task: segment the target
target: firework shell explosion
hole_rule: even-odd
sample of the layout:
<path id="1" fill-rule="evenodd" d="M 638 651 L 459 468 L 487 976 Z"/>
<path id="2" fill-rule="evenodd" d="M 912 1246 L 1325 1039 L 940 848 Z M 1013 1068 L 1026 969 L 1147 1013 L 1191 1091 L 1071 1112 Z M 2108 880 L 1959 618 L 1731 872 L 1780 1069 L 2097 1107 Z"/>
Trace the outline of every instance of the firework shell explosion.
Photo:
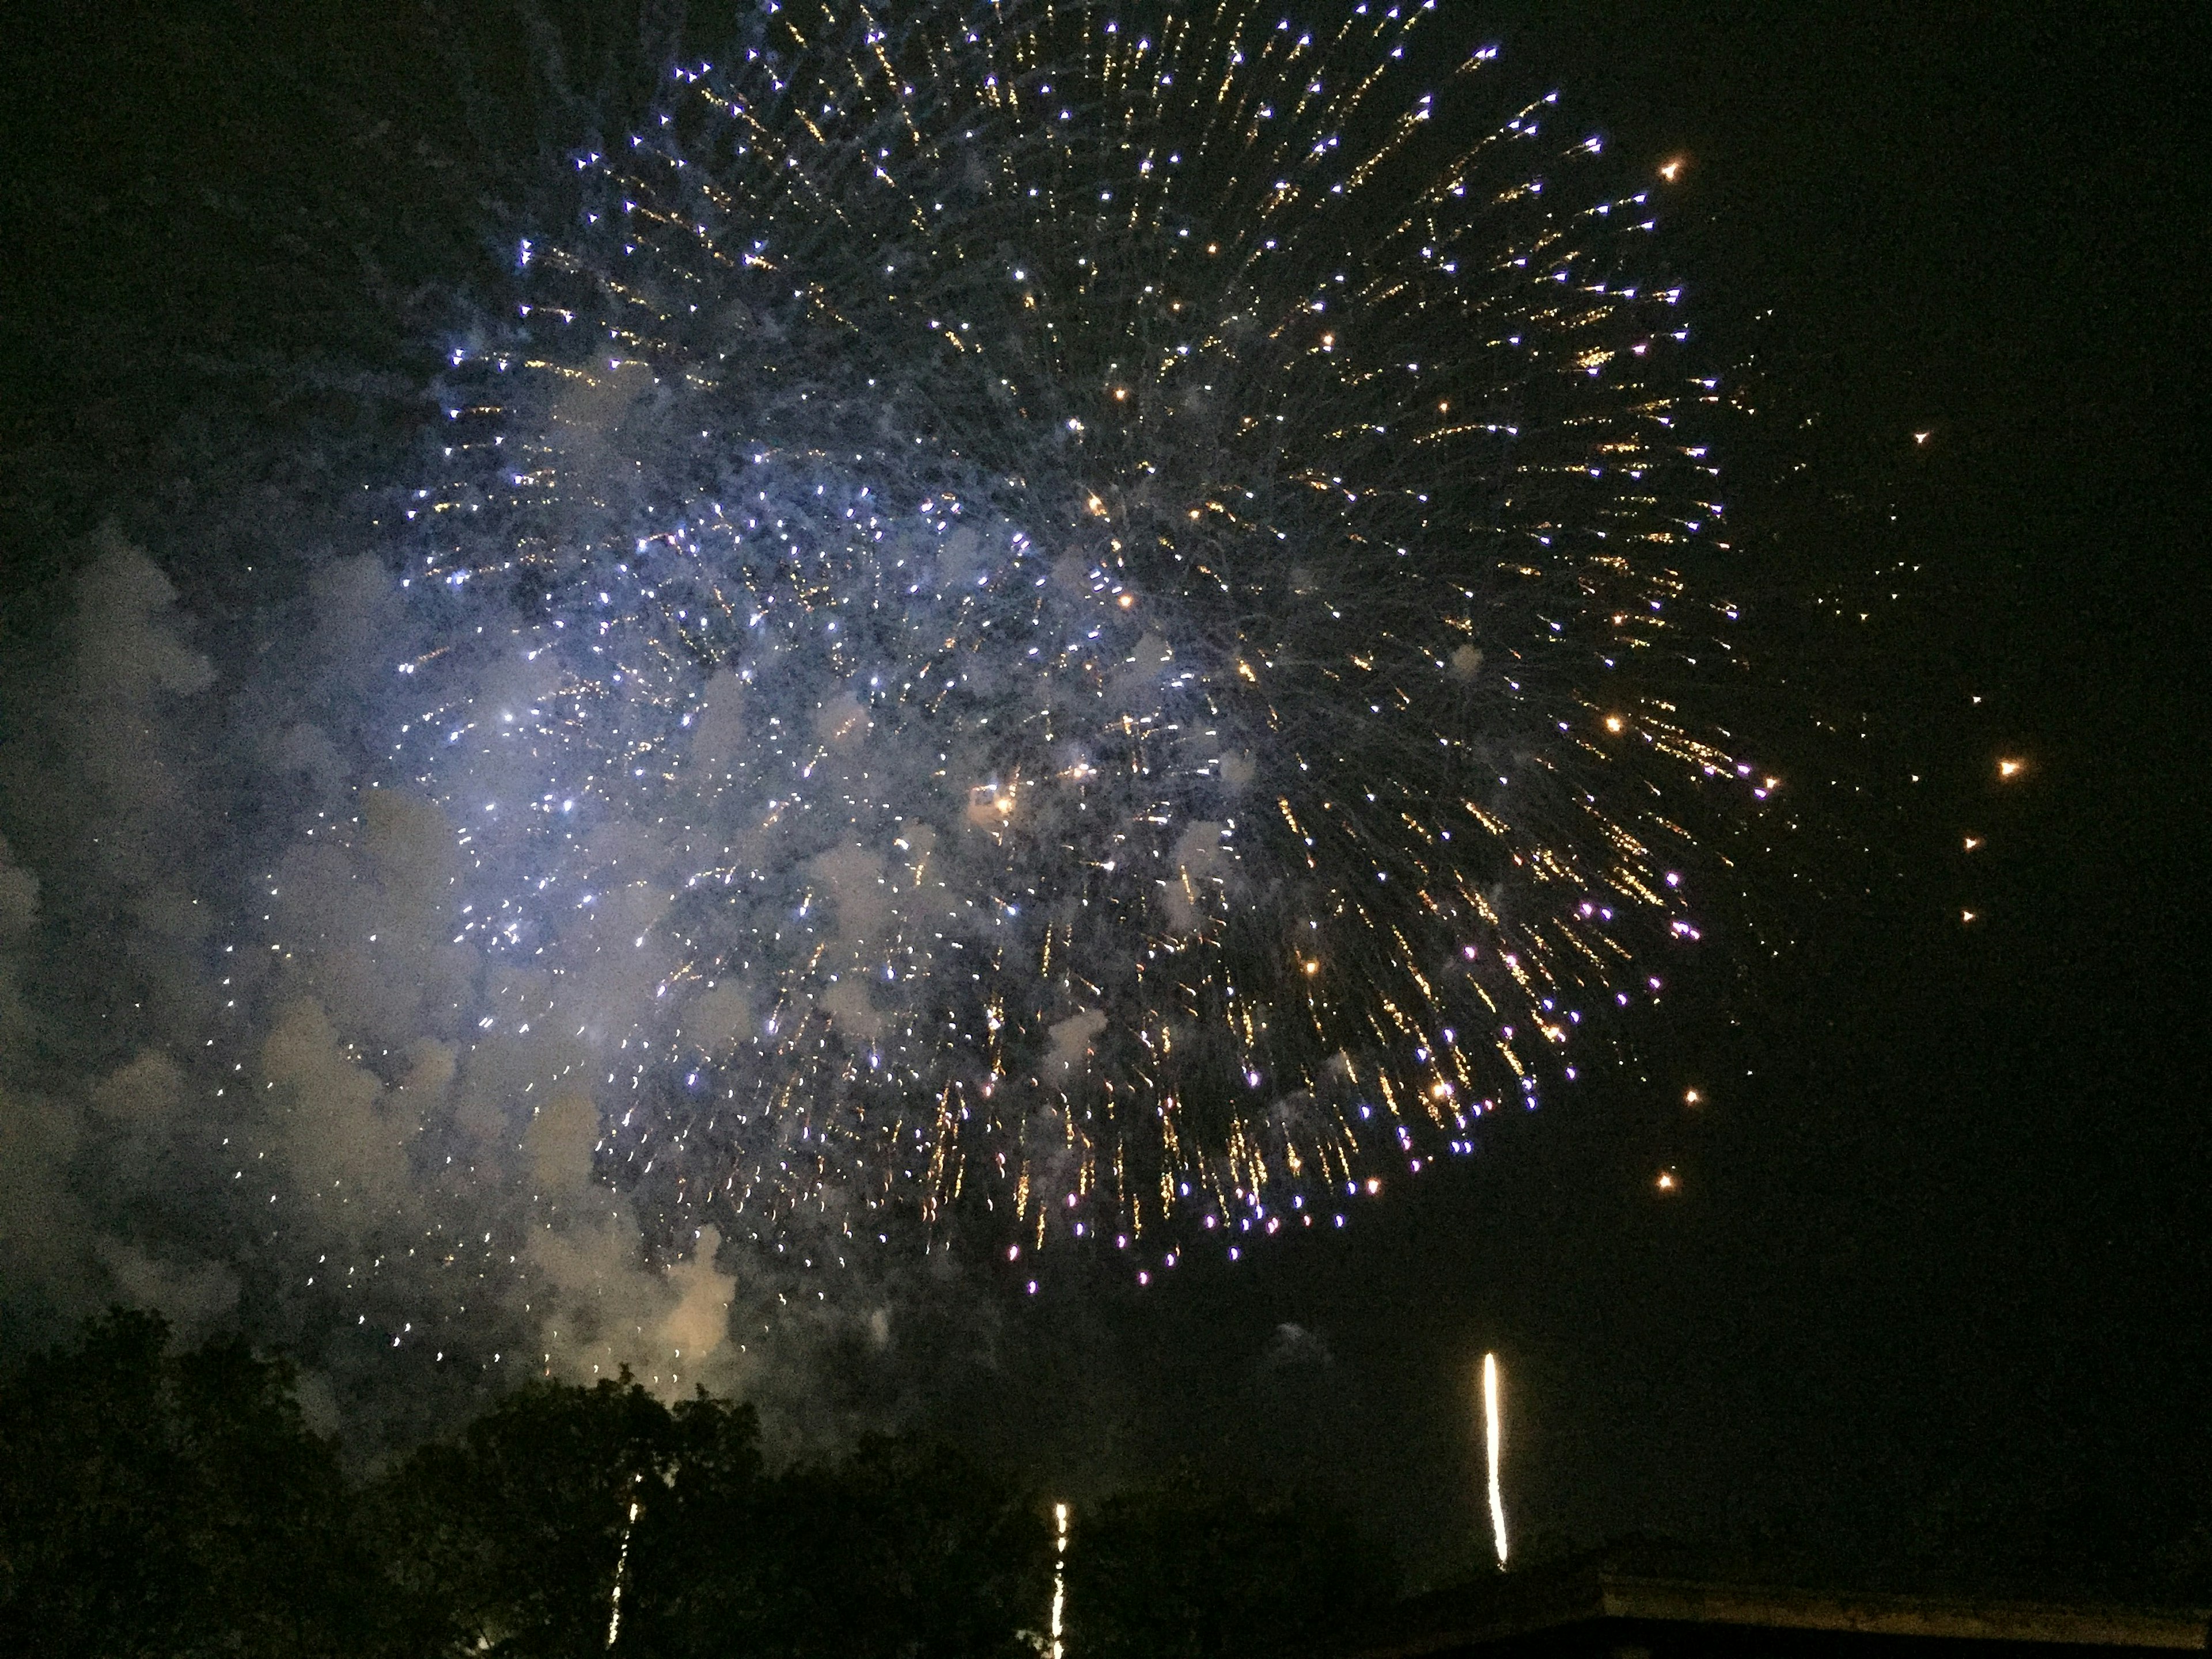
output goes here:
<path id="1" fill-rule="evenodd" d="M 1358 5 L 1328 36 L 1237 7 L 1144 27 L 1095 7 L 935 13 L 921 22 L 771 5 L 734 53 L 675 66 L 647 119 L 576 154 L 562 221 L 517 247 L 514 305 L 450 353 L 436 480 L 414 494 L 408 588 L 418 632 L 390 774 L 460 824 L 467 905 L 458 927 L 512 969 L 491 1024 L 566 1023 L 599 1111 L 599 1168 L 648 1210 L 771 1237 L 810 1209 L 974 1227 L 1008 1261 L 1064 1236 L 1109 1238 L 1148 1273 L 1196 1243 L 1332 1223 L 1388 1175 L 1472 1146 L 1476 1121 L 1571 1075 L 1577 1028 L 1656 988 L 1656 953 L 1697 933 L 1679 886 L 1701 813 L 1743 811 L 1765 782 L 1637 673 L 1723 652 L 1732 612 L 1688 580 L 1718 520 L 1677 289 L 1651 278 L 1653 207 L 1543 100 L 1504 100 L 1488 50 L 1421 86 L 1407 55 L 1428 9 Z"/>

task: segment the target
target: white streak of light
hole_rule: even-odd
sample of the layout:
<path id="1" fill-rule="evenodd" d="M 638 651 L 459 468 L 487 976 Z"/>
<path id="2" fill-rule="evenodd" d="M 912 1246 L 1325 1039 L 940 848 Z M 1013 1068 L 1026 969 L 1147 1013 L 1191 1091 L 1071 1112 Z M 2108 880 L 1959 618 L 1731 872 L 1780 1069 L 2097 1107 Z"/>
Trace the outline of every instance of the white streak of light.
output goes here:
<path id="1" fill-rule="evenodd" d="M 1502 1439 L 1499 1373 L 1495 1352 L 1485 1354 L 1483 1364 L 1483 1390 L 1487 1452 L 1487 1499 L 1492 1527 L 1495 1553 L 1498 1567 L 1504 1568 L 1508 1556 L 1508 1544 L 1500 1477 Z"/>
<path id="2" fill-rule="evenodd" d="M 629 1504 L 619 1552 L 611 1599 L 611 1616 L 605 1646 L 610 1650 L 615 1646 L 619 1631 L 621 1600 L 632 1529 L 641 1512 L 641 1505 L 635 1497 Z M 634 1476 L 633 1486 L 637 1483 Z"/>
<path id="3" fill-rule="evenodd" d="M 1068 1539 L 1069 1509 L 1066 1503 L 1054 1504 L 1054 1516 L 1056 1531 L 1054 1590 L 1050 1617 L 1050 1644 L 1048 1659 L 1063 1659 L 1063 1623 L 1065 1603 L 1064 1566 Z"/>

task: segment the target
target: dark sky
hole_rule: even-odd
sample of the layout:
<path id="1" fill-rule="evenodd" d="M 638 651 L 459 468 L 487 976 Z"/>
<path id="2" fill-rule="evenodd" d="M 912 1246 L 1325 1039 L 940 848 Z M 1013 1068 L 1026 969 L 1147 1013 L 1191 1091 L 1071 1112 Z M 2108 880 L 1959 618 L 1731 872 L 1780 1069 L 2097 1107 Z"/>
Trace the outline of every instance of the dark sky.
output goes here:
<path id="1" fill-rule="evenodd" d="M 1352 1241 L 1286 1252 L 1219 1295 L 1198 1352 L 1182 1326 L 1146 1334 L 1181 1389 L 1212 1401 L 1249 1456 L 1358 1462 L 1368 1486 L 1440 1534 L 1474 1524 L 1474 1363 L 1495 1343 L 1515 1383 L 1522 1525 L 1592 1539 L 1627 1528 L 1783 1530 L 1908 1554 L 1943 1526 L 1981 1528 L 2017 1547 L 2139 1552 L 2204 1513 L 2208 1249 L 2192 766 L 2206 568 L 2184 515 L 2201 492 L 2203 304 L 2182 268 L 2200 195 L 2184 177 L 2173 41 L 2138 19 L 2081 27 L 2057 9 L 1859 6 L 1495 8 L 1496 35 L 1547 70 L 1626 147 L 1692 166 L 1673 224 L 1701 307 L 1771 417 L 1737 434 L 1735 492 L 1774 573 L 1767 623 L 1814 592 L 1838 598 L 1842 624 L 1799 617 L 1769 723 L 1838 845 L 1804 860 L 1822 895 L 1789 901 L 1784 959 L 1751 963 L 1725 1014 L 1702 1003 L 1640 1040 L 1649 1082 L 1618 1077 L 1417 1195 Z M 1351 1410 L 1316 1389 L 1279 1419 L 1265 1376 L 1220 1380 L 1271 1319 L 1327 1334 Z M 1654 1170 L 1680 1170 L 1680 1195 L 1654 1202 Z M 1998 757 L 2028 758 L 2021 785 L 1998 786 Z"/>
<path id="2" fill-rule="evenodd" d="M 1636 159 L 1686 158 L 1666 229 L 1705 341 L 1746 408 L 1722 439 L 1767 679 L 1740 718 L 1803 804 L 1798 841 L 1746 875 L 1753 901 L 1702 983 L 1635 1032 L 1636 1056 L 1334 1237 L 1299 1242 L 1146 1299 L 1071 1281 L 1007 1314 L 996 1370 L 946 1358 L 904 1382 L 909 1407 L 1000 1445 L 1064 1485 L 1096 1486 L 1185 1456 L 1243 1479 L 1306 1480 L 1345 1491 L 1425 1565 L 1460 1554 L 1478 1519 L 1474 1369 L 1486 1346 L 1501 1352 L 1512 1407 L 1509 1482 L 1517 1527 L 1590 1540 L 1629 1529 L 1805 1537 L 1862 1565 L 1978 1539 L 2138 1562 L 2201 1522 L 2212 1466 L 2200 956 L 2202 555 L 2203 204 L 2182 146 L 2201 46 L 2172 23 L 2070 8 L 1746 4 L 1461 7 L 1447 25 L 1492 39 Z M 0 283 L 6 648 L 23 672 L 48 641 L 88 530 L 112 515 L 165 558 L 189 603 L 240 604 L 252 550 L 191 540 L 194 449 L 234 410 L 247 445 L 313 429 L 348 455 L 398 453 L 374 409 L 265 391 L 302 360 L 402 358 L 415 259 L 451 273 L 477 258 L 464 191 L 370 175 L 347 145 L 380 119 L 458 152 L 456 101 L 501 96 L 496 30 L 465 92 L 408 24 L 292 8 L 184 24 L 124 9 L 9 24 L 8 267 Z M 395 250 L 384 265 L 336 257 L 316 227 L 352 214 Z M 313 483 L 274 466 L 283 513 L 316 530 Z M 17 838 L 36 803 L 7 799 L 0 829 Z"/>

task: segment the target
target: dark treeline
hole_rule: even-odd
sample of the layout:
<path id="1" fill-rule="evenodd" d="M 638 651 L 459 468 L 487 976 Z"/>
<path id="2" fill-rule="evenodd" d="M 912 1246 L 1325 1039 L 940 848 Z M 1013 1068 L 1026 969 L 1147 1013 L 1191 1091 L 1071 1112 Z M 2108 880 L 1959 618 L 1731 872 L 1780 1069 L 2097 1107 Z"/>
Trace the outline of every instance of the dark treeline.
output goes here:
<path id="1" fill-rule="evenodd" d="M 618 1655 L 1036 1657 L 1045 1647 L 1054 1571 L 1048 1495 L 940 1443 L 906 1437 L 866 1439 L 836 1461 L 769 1470 L 751 1407 L 702 1395 L 669 1407 L 629 1382 L 533 1383 L 504 1397 L 454 1439 L 428 1445 L 369 1479 L 349 1479 L 336 1447 L 302 1422 L 289 1365 L 227 1340 L 176 1352 L 158 1316 L 116 1311 L 0 1382 L 0 1653 L 31 1655 L 605 1655 L 619 1605 Z M 1328 1505 L 1219 1490 L 1187 1475 L 1079 1510 L 1065 1567 L 1070 1659 L 1200 1659 L 1314 1644 L 1374 1605 L 1387 1587 L 1383 1563 Z"/>

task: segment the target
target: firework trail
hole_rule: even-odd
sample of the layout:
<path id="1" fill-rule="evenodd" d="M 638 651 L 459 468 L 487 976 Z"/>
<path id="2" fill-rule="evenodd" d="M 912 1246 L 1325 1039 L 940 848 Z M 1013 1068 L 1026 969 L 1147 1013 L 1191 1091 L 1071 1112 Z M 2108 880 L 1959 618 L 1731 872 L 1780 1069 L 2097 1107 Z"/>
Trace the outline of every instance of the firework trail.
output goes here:
<path id="1" fill-rule="evenodd" d="M 763 1237 L 806 1208 L 872 1232 L 898 1214 L 985 1224 L 1010 1260 L 1061 1233 L 1109 1237 L 1152 1270 L 1193 1243 L 1340 1223 L 1348 1196 L 1472 1144 L 1474 1122 L 1569 1076 L 1577 1027 L 1656 987 L 1653 951 L 1696 933 L 1678 884 L 1700 817 L 1770 787 L 1638 674 L 1726 651 L 1729 611 L 1689 582 L 1722 508 L 1686 413 L 1697 398 L 1675 289 L 1650 278 L 1653 208 L 1542 100 L 1504 102 L 1487 50 L 1425 79 L 1411 65 L 1429 8 L 1357 6 L 1328 33 L 1235 5 L 1146 25 L 1097 7 L 980 8 L 912 21 L 771 5 L 732 53 L 676 66 L 647 120 L 575 155 L 565 208 L 517 250 L 514 307 L 452 350 L 438 478 L 415 494 L 409 588 L 418 635 L 389 765 L 460 826 L 467 904 L 457 927 L 510 970 L 489 1028 L 561 1023 L 599 1111 L 601 1170 L 665 1214 L 725 1214 Z"/>

